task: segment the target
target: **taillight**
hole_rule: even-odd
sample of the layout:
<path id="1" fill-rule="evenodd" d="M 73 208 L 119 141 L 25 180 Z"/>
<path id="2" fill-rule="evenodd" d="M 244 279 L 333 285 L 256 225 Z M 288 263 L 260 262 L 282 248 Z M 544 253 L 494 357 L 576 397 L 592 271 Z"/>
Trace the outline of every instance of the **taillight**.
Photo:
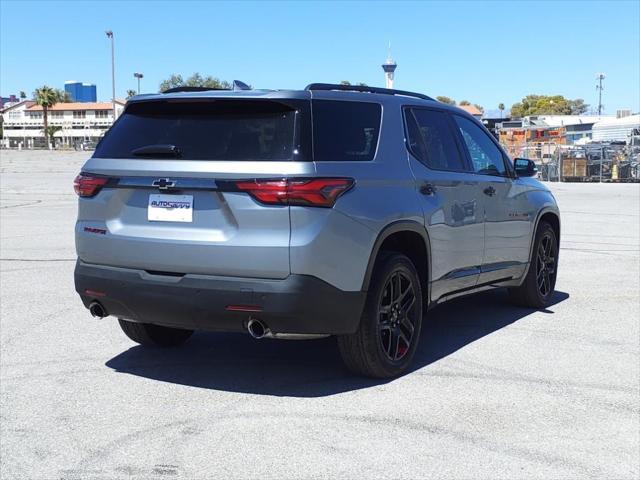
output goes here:
<path id="1" fill-rule="evenodd" d="M 96 195 L 103 186 L 107 183 L 108 179 L 107 177 L 102 177 L 81 173 L 74 179 L 74 191 L 81 197 L 91 197 Z"/>
<path id="2" fill-rule="evenodd" d="M 235 181 L 235 186 L 238 190 L 246 192 L 263 204 L 276 205 L 291 205 L 325 207 L 332 207 L 340 196 L 351 188 L 354 183 L 353 179 L 345 178 L 332 178 L 294 179 L 269 180 L 257 179 L 249 181 Z"/>

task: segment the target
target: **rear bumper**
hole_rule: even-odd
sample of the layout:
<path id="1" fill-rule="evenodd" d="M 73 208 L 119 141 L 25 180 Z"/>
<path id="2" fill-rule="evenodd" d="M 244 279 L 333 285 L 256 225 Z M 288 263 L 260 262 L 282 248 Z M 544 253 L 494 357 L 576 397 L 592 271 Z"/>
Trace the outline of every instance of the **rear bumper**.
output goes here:
<path id="1" fill-rule="evenodd" d="M 75 270 L 75 288 L 87 308 L 92 301 L 99 301 L 110 315 L 133 321 L 185 328 L 219 331 L 244 331 L 250 317 L 262 320 L 275 333 L 324 334 L 346 334 L 356 332 L 367 292 L 348 292 L 338 289 L 315 277 L 303 275 L 291 275 L 281 280 L 225 277 L 189 274 L 182 276 L 151 275 L 145 271 L 88 264 L 78 260 Z M 229 311 L 228 307 L 234 305 L 260 307 L 260 312 Z"/>

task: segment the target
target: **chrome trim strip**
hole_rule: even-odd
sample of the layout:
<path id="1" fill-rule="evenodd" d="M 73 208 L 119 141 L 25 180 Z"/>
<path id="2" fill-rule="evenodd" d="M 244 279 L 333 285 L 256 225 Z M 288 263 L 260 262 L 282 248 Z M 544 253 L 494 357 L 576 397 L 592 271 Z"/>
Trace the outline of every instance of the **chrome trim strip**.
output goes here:
<path id="1" fill-rule="evenodd" d="M 145 188 L 164 191 L 187 190 L 220 190 L 214 179 L 200 178 L 196 178 L 162 177 L 162 179 L 157 177 L 119 177 L 109 186 L 113 188 Z M 157 182 L 163 179 L 171 182 L 170 186 L 162 188 L 157 186 Z"/>

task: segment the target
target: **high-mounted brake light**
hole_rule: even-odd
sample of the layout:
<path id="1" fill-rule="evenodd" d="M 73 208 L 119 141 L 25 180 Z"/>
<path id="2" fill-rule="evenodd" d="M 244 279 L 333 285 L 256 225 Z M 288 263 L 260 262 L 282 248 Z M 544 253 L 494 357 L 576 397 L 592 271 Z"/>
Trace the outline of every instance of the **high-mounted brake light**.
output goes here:
<path id="1" fill-rule="evenodd" d="M 276 205 L 290 205 L 324 207 L 333 207 L 337 199 L 354 185 L 353 179 L 347 178 L 330 178 L 294 179 L 269 180 L 259 179 L 234 182 L 238 190 L 246 192 L 263 204 Z"/>
<path id="2" fill-rule="evenodd" d="M 90 197 L 95 196 L 108 181 L 108 177 L 100 177 L 87 174 L 81 173 L 74 179 L 74 191 L 81 197 Z"/>

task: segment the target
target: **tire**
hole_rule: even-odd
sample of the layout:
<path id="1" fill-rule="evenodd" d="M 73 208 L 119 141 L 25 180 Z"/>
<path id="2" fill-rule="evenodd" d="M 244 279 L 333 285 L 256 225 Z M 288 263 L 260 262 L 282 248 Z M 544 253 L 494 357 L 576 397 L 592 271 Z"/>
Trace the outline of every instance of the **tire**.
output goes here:
<path id="1" fill-rule="evenodd" d="M 558 251 L 559 247 L 556 234 L 550 224 L 542 221 L 537 228 L 531 260 L 527 274 L 521 286 L 508 289 L 512 302 L 519 306 L 538 309 L 545 308 L 549 306 L 554 293 L 558 266 Z"/>
<path id="2" fill-rule="evenodd" d="M 191 337 L 193 330 L 189 330 L 162 326 L 158 325 L 132 322 L 122 319 L 118 319 L 122 331 L 132 340 L 144 346 L 169 347 L 177 346 L 182 344 Z"/>
<path id="3" fill-rule="evenodd" d="M 414 356 L 420 337 L 423 308 L 423 301 L 421 283 L 416 268 L 408 257 L 397 253 L 389 253 L 378 259 L 373 273 L 364 309 L 358 329 L 354 334 L 338 336 L 337 341 L 341 356 L 348 369 L 355 374 L 378 378 L 387 378 L 399 376 L 407 370 Z"/>

